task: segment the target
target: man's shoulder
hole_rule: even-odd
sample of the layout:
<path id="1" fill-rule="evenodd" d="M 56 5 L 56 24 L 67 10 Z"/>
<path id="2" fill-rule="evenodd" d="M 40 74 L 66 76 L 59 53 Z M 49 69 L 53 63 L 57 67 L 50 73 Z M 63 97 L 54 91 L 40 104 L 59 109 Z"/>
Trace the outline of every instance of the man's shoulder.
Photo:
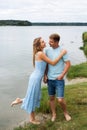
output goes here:
<path id="1" fill-rule="evenodd" d="M 67 49 L 62 46 L 59 46 L 58 49 L 61 50 L 65 50 Z"/>

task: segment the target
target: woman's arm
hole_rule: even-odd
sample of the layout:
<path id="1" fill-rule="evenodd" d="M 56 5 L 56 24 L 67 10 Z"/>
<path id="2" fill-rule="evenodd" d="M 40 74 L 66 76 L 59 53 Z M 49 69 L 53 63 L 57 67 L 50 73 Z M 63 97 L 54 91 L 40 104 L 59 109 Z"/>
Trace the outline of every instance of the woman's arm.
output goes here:
<path id="1" fill-rule="evenodd" d="M 62 50 L 59 56 L 54 60 L 49 59 L 46 55 L 46 54 L 43 53 L 43 51 L 40 55 L 40 58 L 46 62 L 52 65 L 58 64 L 57 63 L 63 56 L 64 55 L 68 52 L 66 50 Z"/>

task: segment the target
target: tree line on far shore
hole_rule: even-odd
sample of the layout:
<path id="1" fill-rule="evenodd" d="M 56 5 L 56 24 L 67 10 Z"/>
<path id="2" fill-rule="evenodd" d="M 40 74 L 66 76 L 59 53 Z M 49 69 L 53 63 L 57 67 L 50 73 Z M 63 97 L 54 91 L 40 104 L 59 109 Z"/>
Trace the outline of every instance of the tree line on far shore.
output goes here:
<path id="1" fill-rule="evenodd" d="M 31 22 L 27 21 L 19 20 L 0 20 L 0 26 L 31 26 L 32 25 Z"/>
<path id="2" fill-rule="evenodd" d="M 0 20 L 0 26 L 87 26 L 87 23 L 85 22 L 32 22 L 25 20 Z"/>

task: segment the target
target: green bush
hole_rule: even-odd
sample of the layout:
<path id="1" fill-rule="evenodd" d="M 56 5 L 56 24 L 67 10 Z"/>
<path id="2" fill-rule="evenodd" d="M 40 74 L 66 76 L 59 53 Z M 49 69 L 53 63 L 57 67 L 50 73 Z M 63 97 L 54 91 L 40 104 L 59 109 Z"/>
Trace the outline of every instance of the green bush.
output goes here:
<path id="1" fill-rule="evenodd" d="M 85 32 L 82 34 L 82 38 L 84 45 L 87 44 L 87 32 Z"/>
<path id="2" fill-rule="evenodd" d="M 87 59 L 87 45 L 85 45 L 84 49 L 84 53 Z"/>
<path id="3" fill-rule="evenodd" d="M 67 76 L 70 80 L 71 79 L 79 77 L 87 77 L 87 62 L 85 63 L 84 63 L 77 65 L 70 66 L 72 67 L 70 68 L 68 73 Z"/>
<path id="4" fill-rule="evenodd" d="M 87 32 L 83 32 L 82 37 L 83 43 L 83 45 L 84 46 L 80 47 L 81 51 L 82 49 L 87 59 Z"/>

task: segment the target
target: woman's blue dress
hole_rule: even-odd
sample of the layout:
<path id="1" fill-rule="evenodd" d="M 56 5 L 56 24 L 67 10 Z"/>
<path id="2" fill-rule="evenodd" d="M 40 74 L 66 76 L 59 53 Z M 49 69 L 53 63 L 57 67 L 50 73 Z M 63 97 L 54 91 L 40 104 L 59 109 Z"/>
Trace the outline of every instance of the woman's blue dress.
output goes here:
<path id="1" fill-rule="evenodd" d="M 46 66 L 46 62 L 42 61 L 35 61 L 35 69 L 29 78 L 29 80 L 27 92 L 25 98 L 24 97 L 23 102 L 21 108 L 25 110 L 26 112 L 30 113 L 36 110 L 35 109 L 35 108 L 40 106 L 40 102 L 41 92 L 41 84 L 42 78 L 44 74 Z"/>

